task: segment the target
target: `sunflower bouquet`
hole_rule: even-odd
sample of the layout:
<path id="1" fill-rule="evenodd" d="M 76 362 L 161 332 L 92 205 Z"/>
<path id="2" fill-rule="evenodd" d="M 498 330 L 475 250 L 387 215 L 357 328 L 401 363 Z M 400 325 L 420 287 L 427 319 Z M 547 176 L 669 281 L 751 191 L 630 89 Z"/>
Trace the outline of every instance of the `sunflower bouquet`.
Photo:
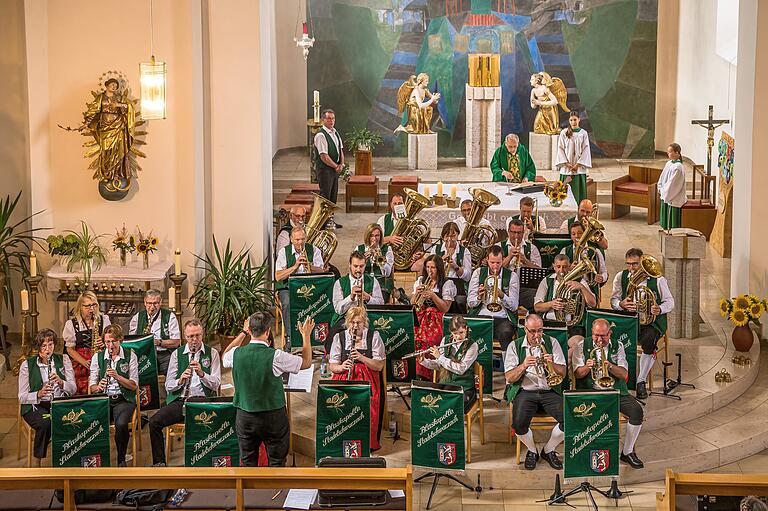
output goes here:
<path id="1" fill-rule="evenodd" d="M 567 185 L 559 180 L 558 181 L 545 183 L 543 192 L 548 199 L 553 207 L 560 207 L 567 198 Z"/>
<path id="2" fill-rule="evenodd" d="M 730 299 L 724 298 L 720 300 L 720 312 L 721 316 L 729 320 L 736 326 L 745 326 L 751 321 L 756 325 L 760 326 L 760 318 L 768 306 L 768 299 L 761 299 L 754 295 L 750 294 L 744 294 Z"/>
<path id="3" fill-rule="evenodd" d="M 127 254 L 136 250 L 135 237 L 127 232 L 125 225 L 124 223 L 122 229 L 116 229 L 116 234 L 112 241 L 113 249 L 115 251 L 120 251 L 120 256 L 121 266 L 126 266 L 126 258 Z"/>
<path id="4" fill-rule="evenodd" d="M 148 269 L 149 265 L 148 258 L 149 254 L 157 250 L 159 241 L 157 237 L 155 237 L 151 231 L 146 235 L 140 229 L 137 225 L 137 231 L 135 243 L 137 253 L 143 255 L 144 269 Z"/>

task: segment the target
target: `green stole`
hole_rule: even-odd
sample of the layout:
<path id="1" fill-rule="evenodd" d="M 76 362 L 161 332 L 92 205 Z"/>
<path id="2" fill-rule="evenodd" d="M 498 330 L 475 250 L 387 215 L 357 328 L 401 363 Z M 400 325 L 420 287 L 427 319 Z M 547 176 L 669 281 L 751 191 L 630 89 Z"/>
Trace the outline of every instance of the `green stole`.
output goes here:
<path id="1" fill-rule="evenodd" d="M 293 252 L 293 244 L 289 243 L 286 247 L 283 248 L 285 254 L 286 264 L 286 268 L 292 267 L 296 262 L 296 257 Z M 311 267 L 313 261 L 314 247 L 311 243 L 305 243 L 305 249 L 308 263 Z M 275 290 L 288 289 L 288 278 L 275 282 Z"/>
<path id="2" fill-rule="evenodd" d="M 185 346 L 180 346 L 176 348 L 177 360 L 177 368 L 175 376 L 177 380 L 184 371 L 188 368 L 190 360 L 190 353 L 184 353 Z M 202 369 L 205 374 L 210 375 L 212 367 L 212 361 L 210 348 L 206 349 L 206 345 L 202 344 L 199 360 Z M 184 386 L 174 391 L 168 392 L 167 399 L 167 404 L 169 404 L 181 396 Z M 205 385 L 200 383 L 206 397 L 211 397 L 215 395 L 215 390 L 209 388 Z"/>
<path id="3" fill-rule="evenodd" d="M 37 392 L 43 387 L 42 375 L 39 367 L 37 363 L 39 356 L 35 356 L 27 358 L 27 362 L 29 379 L 29 386 L 30 392 Z M 63 360 L 63 354 L 54 354 L 50 357 L 53 359 L 55 371 L 62 380 L 65 380 L 65 374 Z M 32 405 L 24 404 L 21 407 L 21 416 L 32 410 Z"/>
<path id="4" fill-rule="evenodd" d="M 132 350 L 127 348 L 122 348 L 124 357 L 113 368 L 122 378 L 130 379 L 130 363 L 132 354 Z M 105 377 L 107 368 L 105 361 L 105 355 L 108 350 L 103 350 L 98 353 L 98 382 Z M 120 391 L 126 401 L 133 403 L 136 401 L 136 391 L 129 390 L 119 384 Z"/>
<path id="5" fill-rule="evenodd" d="M 590 370 L 585 377 L 576 380 L 576 389 L 586 389 L 591 390 L 595 389 L 594 381 Z M 617 366 L 618 359 L 618 344 L 611 342 L 609 345 L 608 360 Z M 585 363 L 588 358 L 594 346 L 591 336 L 586 336 L 583 345 L 583 356 Z M 627 381 L 614 377 L 614 389 L 619 390 L 621 396 L 628 395 Z"/>
<path id="6" fill-rule="evenodd" d="M 651 325 L 662 335 L 666 334 L 667 326 L 667 319 L 666 314 L 659 314 Z M 647 286 L 654 294 L 657 304 L 661 305 L 661 296 L 658 287 L 658 283 L 656 278 L 651 277 L 647 279 Z M 627 289 L 629 281 L 629 270 L 623 270 L 621 276 L 622 299 L 627 298 Z"/>
<path id="7" fill-rule="evenodd" d="M 140 335 L 150 334 L 151 330 L 151 325 L 149 325 L 149 320 L 147 311 L 144 309 L 138 313 L 136 333 Z M 161 339 L 170 339 L 169 326 L 169 322 L 171 314 L 170 310 L 163 308 L 160 309 L 161 329 Z"/>
<path id="8" fill-rule="evenodd" d="M 233 357 L 232 373 L 235 390 L 233 405 L 241 410 L 252 413 L 276 410 L 284 408 L 286 404 L 283 378 L 273 374 L 273 361 L 276 353 L 275 349 L 260 343 L 249 342 L 249 344 L 236 348 Z"/>
<path id="9" fill-rule="evenodd" d="M 501 289 L 502 293 L 505 288 L 508 288 L 512 274 L 512 271 L 507 268 L 502 267 L 501 277 L 502 285 Z M 488 274 L 489 270 L 487 266 L 480 267 L 479 280 L 479 285 L 483 286 Z M 470 315 L 478 315 L 485 303 L 481 302 L 480 304 L 469 309 L 468 311 Z M 516 324 L 517 320 L 517 310 L 511 311 L 504 308 L 510 321 Z"/>
<path id="10" fill-rule="evenodd" d="M 507 384 L 505 391 L 505 395 L 508 402 L 512 403 L 522 386 L 522 382 L 526 374 L 524 373 L 517 381 Z M 526 338 L 524 335 L 514 340 L 516 352 L 518 356 L 518 366 L 527 355 L 527 348 L 524 350 L 522 345 Z M 549 354 L 553 353 L 552 348 L 553 338 L 545 334 L 542 339 L 542 343 Z M 551 389 L 559 394 L 562 394 L 561 385 L 557 385 Z"/>

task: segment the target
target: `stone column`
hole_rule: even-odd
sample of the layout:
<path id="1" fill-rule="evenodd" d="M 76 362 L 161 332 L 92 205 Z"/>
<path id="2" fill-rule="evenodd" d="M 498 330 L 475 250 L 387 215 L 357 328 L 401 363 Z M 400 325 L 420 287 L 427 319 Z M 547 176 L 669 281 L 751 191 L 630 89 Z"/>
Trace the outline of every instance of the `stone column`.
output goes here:
<path id="1" fill-rule="evenodd" d="M 553 169 L 557 148 L 558 135 L 537 134 L 533 132 L 529 132 L 529 151 L 538 171 L 543 170 L 549 170 Z"/>
<path id="2" fill-rule="evenodd" d="M 697 338 L 699 334 L 700 317 L 699 313 L 700 297 L 700 260 L 706 258 L 706 240 L 704 236 L 671 235 L 661 230 L 660 235 L 660 244 L 663 257 L 664 273 L 675 302 L 675 307 L 667 316 L 669 336 L 673 338 Z"/>
<path id="3" fill-rule="evenodd" d="M 437 133 L 429 134 L 408 134 L 408 168 L 411 170 L 437 170 Z"/>
<path id="4" fill-rule="evenodd" d="M 466 84 L 466 165 L 471 168 L 484 167 L 489 167 L 494 152 L 501 144 L 502 137 L 501 130 L 501 87 L 477 87 Z"/>

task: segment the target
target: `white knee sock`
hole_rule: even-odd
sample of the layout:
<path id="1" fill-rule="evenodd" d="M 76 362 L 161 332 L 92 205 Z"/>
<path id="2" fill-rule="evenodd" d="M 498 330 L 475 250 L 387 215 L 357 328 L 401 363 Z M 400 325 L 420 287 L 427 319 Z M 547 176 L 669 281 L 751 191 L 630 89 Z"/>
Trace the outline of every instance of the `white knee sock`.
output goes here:
<path id="1" fill-rule="evenodd" d="M 638 382 L 646 382 L 649 374 L 654 364 L 654 356 L 652 355 L 642 354 L 640 358 L 639 366 L 639 373 L 637 379 Z"/>
<path id="2" fill-rule="evenodd" d="M 549 453 L 556 449 L 559 444 L 564 440 L 564 433 L 558 423 L 553 429 L 550 437 L 547 443 L 544 448 L 544 453 Z"/>
<path id="3" fill-rule="evenodd" d="M 622 452 L 623 454 L 627 455 L 633 452 L 635 443 L 640 433 L 642 426 L 640 425 L 633 425 L 628 423 L 626 428 L 626 432 Z"/>
<path id="4" fill-rule="evenodd" d="M 536 445 L 533 436 L 532 430 L 530 428 L 527 433 L 523 435 L 518 435 L 518 437 L 523 444 L 527 447 L 528 451 L 536 453 L 537 451 Z"/>

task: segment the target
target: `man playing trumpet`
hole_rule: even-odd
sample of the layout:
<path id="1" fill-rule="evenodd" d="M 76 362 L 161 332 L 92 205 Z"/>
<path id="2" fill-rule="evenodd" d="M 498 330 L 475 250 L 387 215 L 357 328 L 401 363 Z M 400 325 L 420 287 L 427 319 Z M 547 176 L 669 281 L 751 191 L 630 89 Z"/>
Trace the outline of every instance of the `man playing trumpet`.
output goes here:
<path id="1" fill-rule="evenodd" d="M 381 288 L 384 303 L 388 303 L 394 284 L 394 280 L 392 277 L 392 273 L 394 265 L 394 253 L 390 246 L 382 243 L 383 233 L 381 226 L 378 223 L 368 224 L 364 237 L 364 243 L 358 246 L 356 250 L 364 255 L 366 261 L 365 270 L 365 274 L 370 274 L 375 276 Z"/>
<path id="2" fill-rule="evenodd" d="M 578 388 L 601 390 L 616 389 L 620 391 L 620 412 L 628 418 L 628 422 L 620 460 L 628 464 L 633 468 L 638 469 L 645 467 L 634 451 L 634 447 L 642 426 L 643 418 L 643 409 L 635 398 L 629 395 L 627 387 L 628 371 L 628 365 L 624 348 L 621 342 L 611 342 L 611 328 L 609 323 L 606 319 L 600 318 L 593 321 L 591 338 L 586 338 L 575 346 L 573 353 L 573 361 L 574 375 Z"/>
<path id="3" fill-rule="evenodd" d="M 366 260 L 364 254 L 354 250 L 349 259 L 349 274 L 338 279 L 335 283 L 333 289 L 333 304 L 335 313 L 331 322 L 337 332 L 341 321 L 348 310 L 353 306 L 376 305 L 380 305 L 384 303 L 380 285 L 377 280 L 370 275 L 365 273 Z"/>
<path id="4" fill-rule="evenodd" d="M 506 350 L 514 336 L 514 325 L 517 321 L 517 313 L 519 293 L 519 281 L 516 273 L 502 266 L 503 258 L 502 248 L 496 245 L 490 248 L 488 255 L 488 265 L 480 267 L 473 272 L 470 283 L 467 299 L 469 314 L 490 317 L 494 318 L 494 335 L 501 345 L 502 350 Z"/>
<path id="5" fill-rule="evenodd" d="M 528 240 L 524 239 L 524 235 L 525 229 L 523 221 L 516 219 L 512 219 L 508 224 L 508 239 L 500 244 L 504 258 L 502 262 L 503 267 L 507 268 L 517 273 L 518 281 L 520 278 L 520 269 L 522 266 L 541 268 L 541 257 L 538 248 Z M 535 290 L 521 287 L 520 289 L 519 304 L 530 311 L 534 305 Z"/>
<path id="6" fill-rule="evenodd" d="M 515 219 L 520 220 L 523 222 L 525 229 L 525 239 L 529 238 L 530 233 L 535 232 L 543 232 L 547 229 L 545 221 L 543 216 L 539 215 L 534 216 L 534 199 L 528 196 L 523 196 L 519 202 L 519 214 L 511 217 L 508 221 L 509 222 Z"/>
<path id="7" fill-rule="evenodd" d="M 540 457 L 545 459 L 554 470 L 562 470 L 562 464 L 555 449 L 564 440 L 563 421 L 563 408 L 560 384 L 566 373 L 566 360 L 557 340 L 544 334 L 543 320 L 537 314 L 530 314 L 525 321 L 525 335 L 510 343 L 505 354 L 505 377 L 507 384 L 506 399 L 513 404 L 513 427 L 516 435 L 528 450 L 524 465 L 527 470 L 534 470 Z M 554 418 L 558 423 L 553 429 L 548 441 L 539 454 L 530 426 L 533 416 L 540 410 Z"/>

